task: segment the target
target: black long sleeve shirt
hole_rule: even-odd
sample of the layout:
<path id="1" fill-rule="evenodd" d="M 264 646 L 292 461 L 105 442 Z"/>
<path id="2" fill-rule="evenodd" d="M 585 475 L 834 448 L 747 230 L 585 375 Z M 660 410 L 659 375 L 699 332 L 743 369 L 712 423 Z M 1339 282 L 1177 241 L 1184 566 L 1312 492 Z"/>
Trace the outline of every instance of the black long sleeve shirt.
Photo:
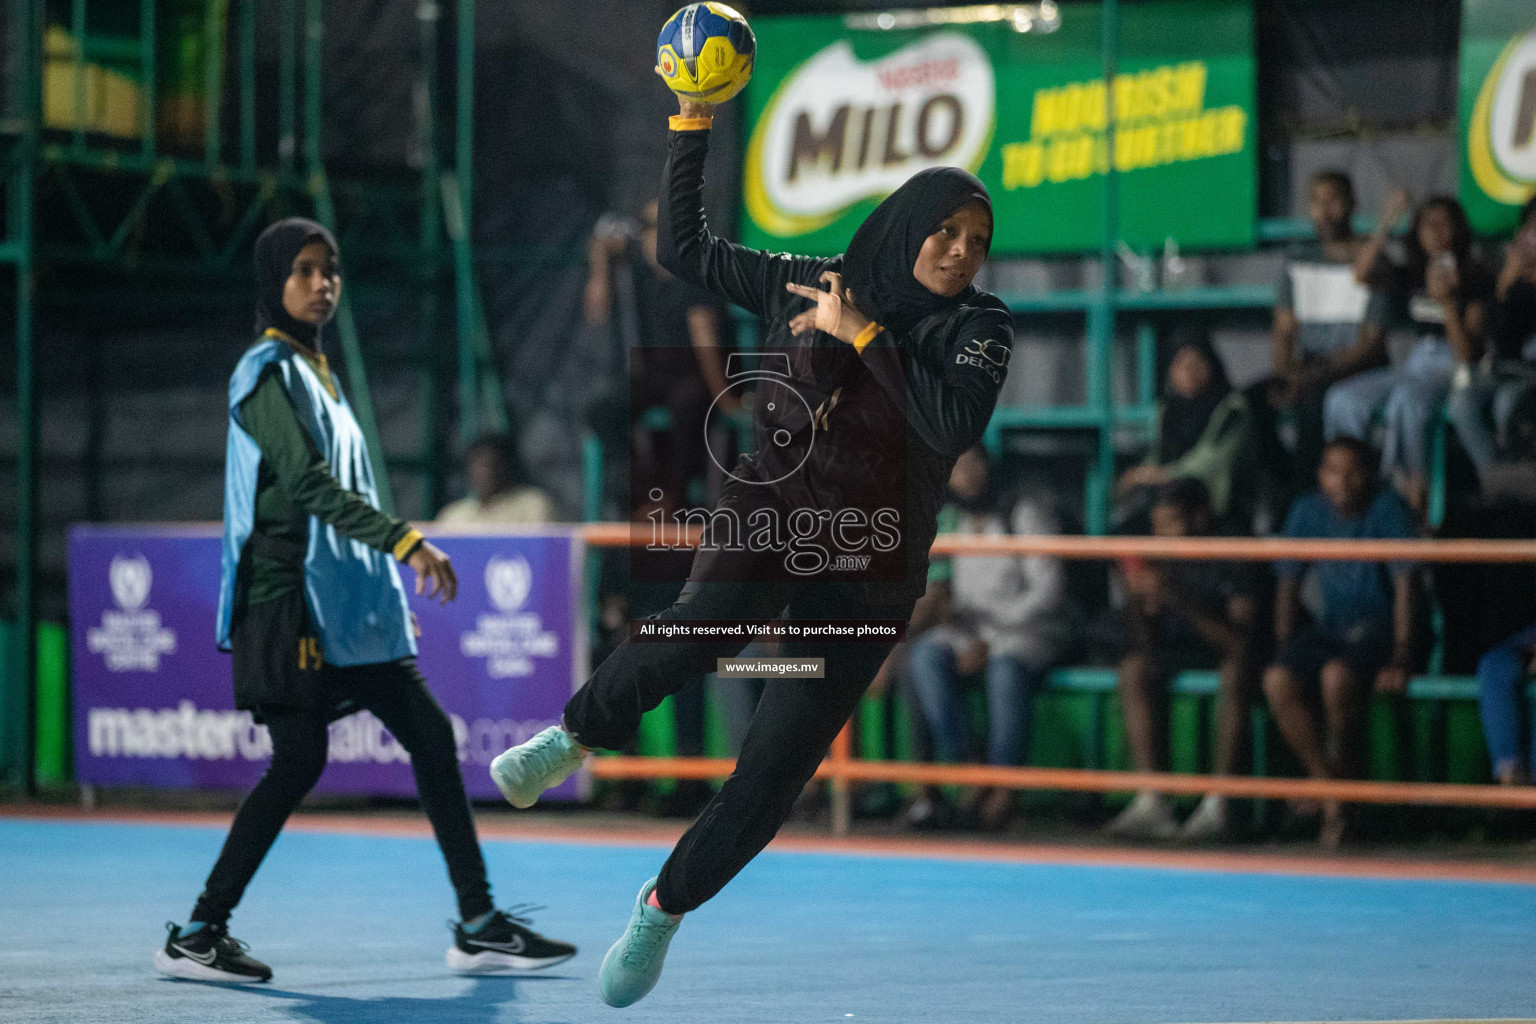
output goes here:
<path id="1" fill-rule="evenodd" d="M 769 482 L 788 509 L 865 507 L 868 495 L 904 480 L 907 514 L 904 525 L 910 563 L 922 581 L 948 476 L 958 456 L 982 437 L 1006 375 L 1012 341 L 1012 317 L 1000 301 L 981 292 L 967 304 L 926 317 L 904 332 L 884 330 L 859 353 L 851 346 L 818 330 L 793 336 L 787 322 L 812 304 L 784 290 L 787 282 L 819 287 L 822 272 L 840 270 L 842 257 L 813 258 L 758 251 L 722 240 L 709 231 L 703 207 L 703 173 L 709 130 L 670 131 L 659 214 L 658 261 L 672 273 L 750 311 L 767 323 L 763 351 L 786 354 L 791 387 L 805 402 L 769 403 L 760 396 L 753 410 L 757 453 L 736 470 L 738 475 Z M 775 443 L 775 435 L 807 436 L 812 413 L 829 408 L 806 457 L 802 445 Z"/>

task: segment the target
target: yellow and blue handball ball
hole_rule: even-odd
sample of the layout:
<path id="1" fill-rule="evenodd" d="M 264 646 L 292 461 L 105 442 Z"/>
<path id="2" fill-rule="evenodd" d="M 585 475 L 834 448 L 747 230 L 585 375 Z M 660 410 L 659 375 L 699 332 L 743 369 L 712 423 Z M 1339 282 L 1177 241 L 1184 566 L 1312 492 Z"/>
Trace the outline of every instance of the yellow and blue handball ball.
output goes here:
<path id="1" fill-rule="evenodd" d="M 657 70 L 672 91 L 685 98 L 712 104 L 723 103 L 738 94 L 750 79 L 755 53 L 755 37 L 744 17 L 728 5 L 712 1 L 689 4 L 676 12 L 662 27 L 657 42 Z"/>

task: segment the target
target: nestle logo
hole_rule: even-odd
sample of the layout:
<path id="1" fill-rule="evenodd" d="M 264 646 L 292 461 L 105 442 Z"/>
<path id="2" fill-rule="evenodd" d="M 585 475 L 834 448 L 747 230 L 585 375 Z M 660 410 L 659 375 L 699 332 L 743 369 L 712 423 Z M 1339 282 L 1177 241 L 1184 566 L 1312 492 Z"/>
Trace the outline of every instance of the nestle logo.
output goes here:
<path id="1" fill-rule="evenodd" d="M 882 86 L 889 91 L 896 91 L 919 87 L 932 86 L 958 80 L 960 73 L 958 58 L 949 58 L 925 61 L 903 67 L 882 70 L 876 75 Z"/>

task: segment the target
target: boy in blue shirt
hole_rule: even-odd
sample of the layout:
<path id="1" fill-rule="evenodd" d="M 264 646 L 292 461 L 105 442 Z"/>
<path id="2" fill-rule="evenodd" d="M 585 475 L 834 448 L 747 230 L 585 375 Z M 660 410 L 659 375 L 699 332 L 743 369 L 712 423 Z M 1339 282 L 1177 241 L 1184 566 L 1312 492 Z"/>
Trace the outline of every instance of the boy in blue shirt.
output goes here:
<path id="1" fill-rule="evenodd" d="M 1363 770 L 1365 712 L 1370 692 L 1403 693 L 1415 651 L 1415 569 L 1411 563 L 1321 561 L 1312 567 L 1322 598 L 1316 621 L 1302 627 L 1299 622 L 1301 581 L 1308 564 L 1289 560 L 1276 563 L 1276 661 L 1264 673 L 1263 688 L 1278 727 L 1312 779 L 1359 777 Z M 1326 445 L 1318 472 L 1319 490 L 1295 501 L 1283 530 L 1287 538 L 1408 539 L 1417 535 L 1405 502 L 1391 488 L 1375 488 L 1375 453 L 1360 440 L 1341 436 Z M 1344 807 L 1335 801 L 1324 805 L 1319 841 L 1327 848 L 1337 848 L 1345 830 Z"/>

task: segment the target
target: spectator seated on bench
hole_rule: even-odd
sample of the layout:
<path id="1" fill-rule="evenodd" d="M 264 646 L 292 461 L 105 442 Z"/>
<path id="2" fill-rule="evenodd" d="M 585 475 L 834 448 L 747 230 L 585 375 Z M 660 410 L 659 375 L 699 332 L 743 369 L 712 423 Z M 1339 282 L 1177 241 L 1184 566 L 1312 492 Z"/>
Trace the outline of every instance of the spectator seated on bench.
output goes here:
<path id="1" fill-rule="evenodd" d="M 1495 781 L 1502 785 L 1531 784 L 1531 758 L 1536 755 L 1536 722 L 1532 723 L 1532 744 L 1522 752 L 1519 733 L 1523 716 L 1521 706 L 1527 680 L 1536 673 L 1536 624 L 1531 624 L 1483 656 L 1478 665 L 1479 700 L 1482 720 Z"/>
<path id="2" fill-rule="evenodd" d="M 1150 773 L 1166 766 L 1167 690 L 1173 677 L 1187 669 L 1217 669 L 1220 681 L 1218 740 L 1214 768 L 1216 775 L 1232 774 L 1243 738 L 1254 688 L 1252 652 L 1256 613 L 1256 575 L 1251 565 L 1180 560 L 1150 563 L 1128 558 L 1121 563 L 1128 599 L 1126 610 L 1129 653 L 1119 667 L 1119 684 L 1126 731 L 1134 769 Z M 1213 512 L 1208 491 L 1199 481 L 1180 478 L 1160 487 L 1150 514 L 1154 534 L 1163 537 L 1206 536 L 1212 532 Z M 1165 795 L 1144 789 L 1107 827 L 1112 834 L 1127 838 L 1170 839 L 1182 832 Z M 1182 827 L 1183 839 L 1219 840 L 1229 828 L 1226 797 L 1208 794 Z"/>
<path id="3" fill-rule="evenodd" d="M 1192 477 L 1205 485 L 1218 524 L 1242 524 L 1236 532 L 1248 533 L 1246 522 L 1252 511 L 1246 507 L 1253 466 L 1252 416 L 1246 395 L 1232 388 L 1227 373 L 1207 334 L 1189 329 L 1176 337 L 1165 375 L 1165 394 L 1158 406 L 1154 443 L 1144 463 L 1123 473 L 1117 483 L 1118 503 L 1113 521 L 1116 533 L 1146 533 L 1148 512 L 1159 487 L 1170 480 Z"/>
<path id="4" fill-rule="evenodd" d="M 1287 559 L 1278 563 L 1275 616 L 1276 660 L 1264 672 L 1263 689 L 1281 732 L 1313 779 L 1356 778 L 1364 774 L 1364 713 L 1372 690 L 1402 694 L 1416 653 L 1415 568 L 1409 563 L 1323 561 L 1312 566 L 1323 598 L 1319 617 L 1310 626 L 1299 626 L 1299 591 L 1306 563 Z M 1318 473 L 1319 491 L 1297 500 L 1290 511 L 1284 531 L 1287 538 L 1406 539 L 1416 536 L 1412 516 L 1401 497 L 1389 488 L 1376 488 L 1374 454 L 1363 441 L 1342 436 L 1328 443 Z M 1334 802 L 1324 805 L 1319 840 L 1326 848 L 1337 848 L 1347 827 L 1344 806 Z"/>
<path id="5" fill-rule="evenodd" d="M 1019 765 L 1026 761 L 1035 693 L 1044 685 L 1046 671 L 1065 653 L 1074 635 L 1074 615 L 1066 594 L 1064 570 L 1058 558 L 1004 555 L 956 558 L 952 567 L 950 615 L 913 641 L 906 667 L 933 738 L 938 759 L 954 763 L 971 759 L 970 727 L 961 697 L 961 677 L 980 674 L 984 680 L 988 707 L 987 762 L 996 765 Z M 949 483 L 961 511 L 955 531 L 966 535 L 1051 534 L 1060 530 L 1056 517 L 1045 502 L 1031 498 L 999 499 L 993 486 L 985 455 L 979 446 L 960 456 Z M 975 809 L 985 827 L 1002 828 L 1012 814 L 1013 793 L 997 788 L 981 796 Z"/>

